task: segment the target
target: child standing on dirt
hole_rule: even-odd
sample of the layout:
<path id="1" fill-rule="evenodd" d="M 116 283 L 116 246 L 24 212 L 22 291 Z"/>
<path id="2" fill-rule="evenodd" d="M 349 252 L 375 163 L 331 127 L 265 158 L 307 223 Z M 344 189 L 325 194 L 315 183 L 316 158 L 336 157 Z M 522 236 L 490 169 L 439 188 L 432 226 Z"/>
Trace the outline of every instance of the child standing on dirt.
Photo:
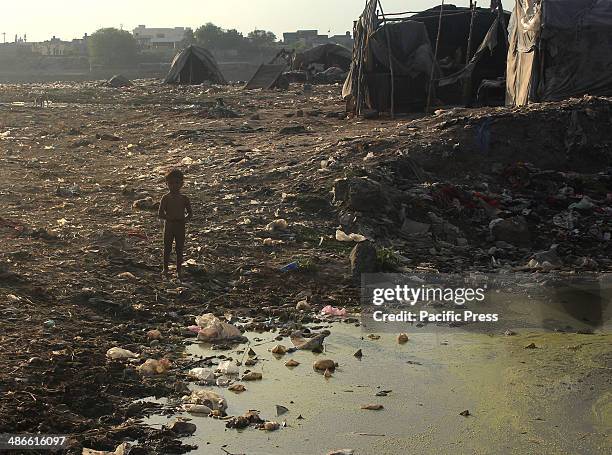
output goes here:
<path id="1" fill-rule="evenodd" d="M 165 180 L 169 191 L 161 198 L 158 215 L 160 219 L 164 220 L 164 252 L 163 275 L 169 277 L 169 264 L 173 243 L 175 243 L 177 276 L 182 279 L 181 271 L 182 267 L 185 238 L 185 228 L 186 222 L 190 221 L 192 217 L 192 210 L 189 198 L 180 192 L 184 182 L 184 174 L 178 169 L 171 169 L 165 176 Z"/>

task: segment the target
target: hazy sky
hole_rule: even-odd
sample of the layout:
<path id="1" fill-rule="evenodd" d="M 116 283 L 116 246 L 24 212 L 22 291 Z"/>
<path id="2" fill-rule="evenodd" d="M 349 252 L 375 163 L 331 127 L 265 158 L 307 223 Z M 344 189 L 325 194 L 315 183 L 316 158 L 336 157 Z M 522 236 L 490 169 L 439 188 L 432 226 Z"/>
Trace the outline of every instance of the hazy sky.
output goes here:
<path id="1" fill-rule="evenodd" d="M 280 39 L 283 32 L 299 29 L 319 29 L 321 33 L 341 34 L 352 29 L 352 21 L 358 17 L 364 6 L 365 0 L 152 0 L 0 0 L 0 41 L 4 31 L 8 42 L 14 40 L 15 34 L 27 34 L 28 41 L 43 41 L 54 35 L 67 41 L 103 27 L 122 27 L 130 31 L 140 23 L 150 27 L 172 27 L 177 26 L 196 27 L 209 21 L 224 28 L 235 28 L 246 34 L 254 28 L 272 30 Z M 423 9 L 439 4 L 440 0 L 381 0 L 386 13 Z M 456 0 L 447 2 L 460 6 L 469 5 L 469 0 Z M 489 7 L 489 0 L 484 0 L 480 6 Z"/>

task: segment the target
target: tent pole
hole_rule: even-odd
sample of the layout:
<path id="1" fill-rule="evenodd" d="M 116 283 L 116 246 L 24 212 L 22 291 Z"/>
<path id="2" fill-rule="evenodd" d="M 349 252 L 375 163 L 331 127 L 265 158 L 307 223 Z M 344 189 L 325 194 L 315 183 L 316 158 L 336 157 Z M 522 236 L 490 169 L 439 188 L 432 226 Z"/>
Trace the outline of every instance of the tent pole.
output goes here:
<path id="1" fill-rule="evenodd" d="M 466 56 L 466 66 L 470 63 L 472 48 L 473 32 L 474 22 L 477 4 L 476 0 L 470 0 L 471 12 L 471 16 L 469 33 L 467 45 Z M 464 79 L 464 87 L 463 85 L 464 93 L 464 103 L 467 107 L 470 103 L 471 94 L 472 88 L 472 80 L 471 73 L 469 78 Z"/>
<path id="2" fill-rule="evenodd" d="M 496 1 L 498 8 L 498 19 L 502 25 L 503 27 L 503 35 L 504 35 L 507 47 L 508 48 L 509 43 L 509 39 L 507 27 L 505 20 L 503 7 L 502 4 L 502 0 L 496 0 Z"/>
<path id="3" fill-rule="evenodd" d="M 394 74 L 393 59 L 392 55 L 391 42 L 388 28 L 386 27 L 387 23 L 385 15 L 382 7 L 381 0 L 378 0 L 378 4 L 380 9 L 381 16 L 382 16 L 385 28 L 385 35 L 387 44 L 388 54 L 389 67 L 390 71 L 390 111 L 391 119 L 395 119 L 395 93 Z"/>
<path id="4" fill-rule="evenodd" d="M 193 58 L 190 58 L 190 79 L 189 83 L 190 85 L 193 84 Z"/>
<path id="5" fill-rule="evenodd" d="M 440 11 L 438 27 L 435 50 L 434 57 L 434 61 L 432 66 L 427 97 L 426 109 L 425 111 L 427 114 L 430 113 L 431 103 L 432 90 L 433 90 L 435 68 L 437 65 L 437 58 L 438 52 L 441 33 L 441 28 L 443 13 L 443 9 L 445 0 L 443 0 L 440 7 Z"/>

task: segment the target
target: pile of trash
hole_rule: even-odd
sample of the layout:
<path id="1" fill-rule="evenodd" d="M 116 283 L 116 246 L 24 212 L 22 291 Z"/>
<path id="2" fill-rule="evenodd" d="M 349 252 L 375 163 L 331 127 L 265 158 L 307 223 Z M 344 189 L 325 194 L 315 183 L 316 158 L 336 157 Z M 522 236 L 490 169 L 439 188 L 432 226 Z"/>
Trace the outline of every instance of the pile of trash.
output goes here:
<path id="1" fill-rule="evenodd" d="M 472 269 L 484 271 L 507 270 L 612 270 L 611 247 L 612 221 L 612 155 L 602 132 L 612 115 L 611 101 L 595 98 L 587 98 L 537 106 L 516 112 L 491 108 L 480 111 L 457 110 L 440 112 L 437 116 L 409 123 L 407 135 L 404 127 L 387 140 L 394 142 L 394 155 L 385 151 L 364 162 L 358 176 L 337 179 L 331 190 L 342 230 L 338 230 L 337 239 L 343 241 L 372 239 L 378 249 L 388 249 L 401 270 L 421 267 L 444 271 Z M 480 126 L 488 129 L 486 145 L 478 140 Z M 559 140 L 557 132 L 564 121 L 567 125 L 567 136 Z M 512 141 L 505 139 L 518 134 L 529 137 L 529 141 Z M 540 143 L 548 143 L 547 149 L 539 148 Z M 344 232 L 360 232 L 358 236 Z"/>

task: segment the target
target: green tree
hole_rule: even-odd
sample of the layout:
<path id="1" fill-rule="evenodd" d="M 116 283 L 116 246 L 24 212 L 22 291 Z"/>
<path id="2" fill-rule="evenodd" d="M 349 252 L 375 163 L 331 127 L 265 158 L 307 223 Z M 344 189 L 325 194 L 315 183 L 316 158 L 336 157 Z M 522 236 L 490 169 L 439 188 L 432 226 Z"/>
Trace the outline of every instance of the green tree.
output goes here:
<path id="1" fill-rule="evenodd" d="M 205 24 L 198 28 L 195 32 L 195 36 L 197 43 L 207 48 L 218 48 L 219 43 L 222 41 L 222 36 L 224 32 L 221 28 L 209 22 L 210 23 Z"/>
<path id="2" fill-rule="evenodd" d="M 136 40 L 129 32 L 112 28 L 103 28 L 92 34 L 88 40 L 88 46 L 90 59 L 92 63 L 114 67 L 112 66 L 132 65 L 137 61 L 138 53 L 138 45 Z"/>
<path id="3" fill-rule="evenodd" d="M 261 30 L 256 29 L 249 33 L 247 37 L 256 47 L 267 47 L 273 45 L 276 41 L 277 38 L 275 34 L 269 31 Z"/>
<path id="4" fill-rule="evenodd" d="M 181 47 L 186 47 L 190 45 L 195 44 L 197 40 L 194 31 L 190 28 L 186 28 L 185 31 L 183 39 L 181 42 Z"/>

